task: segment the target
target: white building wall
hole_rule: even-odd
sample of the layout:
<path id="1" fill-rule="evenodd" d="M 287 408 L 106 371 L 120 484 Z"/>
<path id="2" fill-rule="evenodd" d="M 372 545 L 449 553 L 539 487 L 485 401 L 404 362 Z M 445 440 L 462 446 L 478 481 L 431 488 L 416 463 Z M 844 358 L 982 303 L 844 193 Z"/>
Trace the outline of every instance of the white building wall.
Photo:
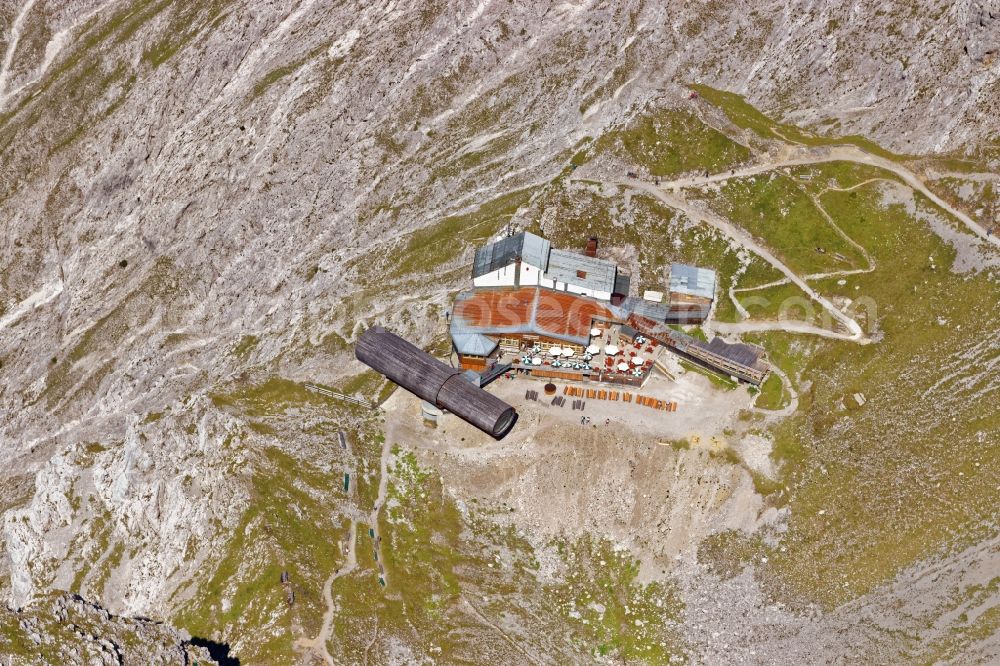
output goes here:
<path id="1" fill-rule="evenodd" d="M 511 286 L 515 285 L 516 271 L 516 264 L 513 263 L 501 269 L 475 278 L 472 283 L 476 287 Z"/>
<path id="2" fill-rule="evenodd" d="M 541 276 L 542 271 L 539 268 L 526 263 L 522 261 L 520 271 L 520 286 L 536 286 L 540 284 Z"/>
<path id="3" fill-rule="evenodd" d="M 578 285 L 563 282 L 550 278 L 545 277 L 543 273 L 537 284 L 540 286 L 579 295 L 592 297 L 599 300 L 607 301 L 611 301 L 611 293 L 609 292 L 595 290 Z M 522 285 L 524 283 L 522 277 Z"/>
<path id="4" fill-rule="evenodd" d="M 599 291 L 573 284 L 567 284 L 565 291 L 575 294 L 592 297 L 599 300 L 610 300 L 611 296 L 610 292 Z"/>

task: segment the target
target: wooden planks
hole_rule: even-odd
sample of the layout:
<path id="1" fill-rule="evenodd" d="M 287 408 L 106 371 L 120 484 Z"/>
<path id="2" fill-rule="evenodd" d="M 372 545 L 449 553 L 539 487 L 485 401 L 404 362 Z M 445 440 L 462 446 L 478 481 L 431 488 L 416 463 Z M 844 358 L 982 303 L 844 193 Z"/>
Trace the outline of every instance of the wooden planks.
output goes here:
<path id="1" fill-rule="evenodd" d="M 595 389 L 571 386 L 564 386 L 563 395 L 575 397 L 616 402 L 620 401 L 628 403 L 633 403 L 662 411 L 671 412 L 677 411 L 678 407 L 677 401 L 659 399 L 632 393 L 612 390 Z"/>
<path id="2" fill-rule="evenodd" d="M 448 366 L 405 340 L 381 327 L 377 326 L 363 332 L 355 346 L 355 356 L 361 361 L 400 386 L 426 401 L 450 412 L 498 439 L 508 432 L 516 420 L 516 413 L 511 406 L 462 377 L 461 370 Z"/>

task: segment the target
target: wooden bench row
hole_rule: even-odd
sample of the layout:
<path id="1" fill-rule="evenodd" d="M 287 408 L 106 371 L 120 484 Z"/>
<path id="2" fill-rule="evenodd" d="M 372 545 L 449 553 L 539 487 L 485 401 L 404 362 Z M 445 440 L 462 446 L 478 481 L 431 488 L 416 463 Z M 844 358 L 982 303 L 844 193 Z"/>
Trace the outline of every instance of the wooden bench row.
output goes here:
<path id="1" fill-rule="evenodd" d="M 577 387 L 566 385 L 562 394 L 570 396 L 599 400 L 621 401 L 629 403 L 634 403 L 669 412 L 677 411 L 678 403 L 674 401 L 666 401 L 630 393 L 611 390 Z"/>
<path id="2" fill-rule="evenodd" d="M 637 396 L 637 403 L 645 406 L 664 411 L 673 412 L 677 411 L 678 403 L 675 401 L 668 401 L 642 396 Z"/>

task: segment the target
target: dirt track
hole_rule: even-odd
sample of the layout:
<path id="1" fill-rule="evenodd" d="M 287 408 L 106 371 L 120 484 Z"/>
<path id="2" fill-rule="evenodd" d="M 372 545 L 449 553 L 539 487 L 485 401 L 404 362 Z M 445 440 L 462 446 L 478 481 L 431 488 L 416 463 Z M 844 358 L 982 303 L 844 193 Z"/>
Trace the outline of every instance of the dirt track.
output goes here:
<path id="1" fill-rule="evenodd" d="M 662 185 L 658 187 L 650 183 L 633 178 L 609 184 L 619 185 L 646 192 L 671 208 L 682 211 L 692 219 L 709 224 L 740 245 L 752 251 L 784 274 L 790 282 L 794 283 L 814 301 L 830 314 L 833 319 L 841 323 L 850 333 L 843 333 L 822 329 L 804 331 L 798 327 L 785 325 L 793 322 L 777 322 L 777 327 L 770 330 L 786 330 L 794 332 L 815 332 L 822 330 L 825 337 L 847 340 L 865 344 L 869 342 L 860 325 L 817 292 L 802 278 L 795 273 L 769 250 L 755 241 L 751 235 L 719 215 L 695 205 L 678 194 L 668 193 Z"/>
<path id="2" fill-rule="evenodd" d="M 948 213 L 958 219 L 977 236 L 986 241 L 1000 247 L 1000 237 L 988 234 L 984 228 L 964 213 L 958 210 L 929 190 L 920 178 L 914 172 L 895 162 L 866 152 L 854 146 L 843 145 L 824 148 L 810 148 L 792 149 L 792 157 L 770 161 L 725 173 L 711 175 L 703 177 L 688 177 L 660 183 L 660 187 L 665 190 L 677 190 L 714 183 L 724 182 L 730 179 L 760 174 L 786 167 L 799 166 L 839 161 L 845 161 L 868 165 L 890 171 L 903 180 L 906 185 L 922 194 Z"/>

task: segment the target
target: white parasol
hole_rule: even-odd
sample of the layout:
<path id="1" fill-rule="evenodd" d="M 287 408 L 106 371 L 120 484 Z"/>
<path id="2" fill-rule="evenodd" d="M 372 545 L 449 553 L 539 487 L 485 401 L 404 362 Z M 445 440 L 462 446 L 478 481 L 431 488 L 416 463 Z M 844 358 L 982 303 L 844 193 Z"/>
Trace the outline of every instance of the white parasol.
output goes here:
<path id="1" fill-rule="evenodd" d="M 587 346 L 586 352 L 592 355 L 596 355 L 600 353 L 600 346 L 595 344 Z"/>
<path id="2" fill-rule="evenodd" d="M 634 365 L 638 366 L 643 364 L 644 360 L 641 356 L 634 356 L 636 357 L 632 357 L 631 361 Z"/>
<path id="3" fill-rule="evenodd" d="M 628 364 L 627 364 L 623 362 L 617 365 L 618 370 L 623 372 L 628 370 L 629 368 Z"/>
<path id="4" fill-rule="evenodd" d="M 554 347 L 549 348 L 548 353 L 552 356 L 558 356 L 562 354 L 562 348 L 557 346 L 552 346 Z"/>
<path id="5" fill-rule="evenodd" d="M 572 357 L 576 354 L 572 348 L 563 348 L 562 351 L 562 356 L 568 358 Z"/>
<path id="6" fill-rule="evenodd" d="M 599 336 L 602 334 L 602 330 L 598 328 L 592 328 L 590 331 L 590 335 L 594 337 Z"/>
<path id="7" fill-rule="evenodd" d="M 613 345 L 609 345 L 605 347 L 605 352 L 610 355 L 614 355 L 618 353 L 619 352 L 619 348 L 617 346 Z"/>

